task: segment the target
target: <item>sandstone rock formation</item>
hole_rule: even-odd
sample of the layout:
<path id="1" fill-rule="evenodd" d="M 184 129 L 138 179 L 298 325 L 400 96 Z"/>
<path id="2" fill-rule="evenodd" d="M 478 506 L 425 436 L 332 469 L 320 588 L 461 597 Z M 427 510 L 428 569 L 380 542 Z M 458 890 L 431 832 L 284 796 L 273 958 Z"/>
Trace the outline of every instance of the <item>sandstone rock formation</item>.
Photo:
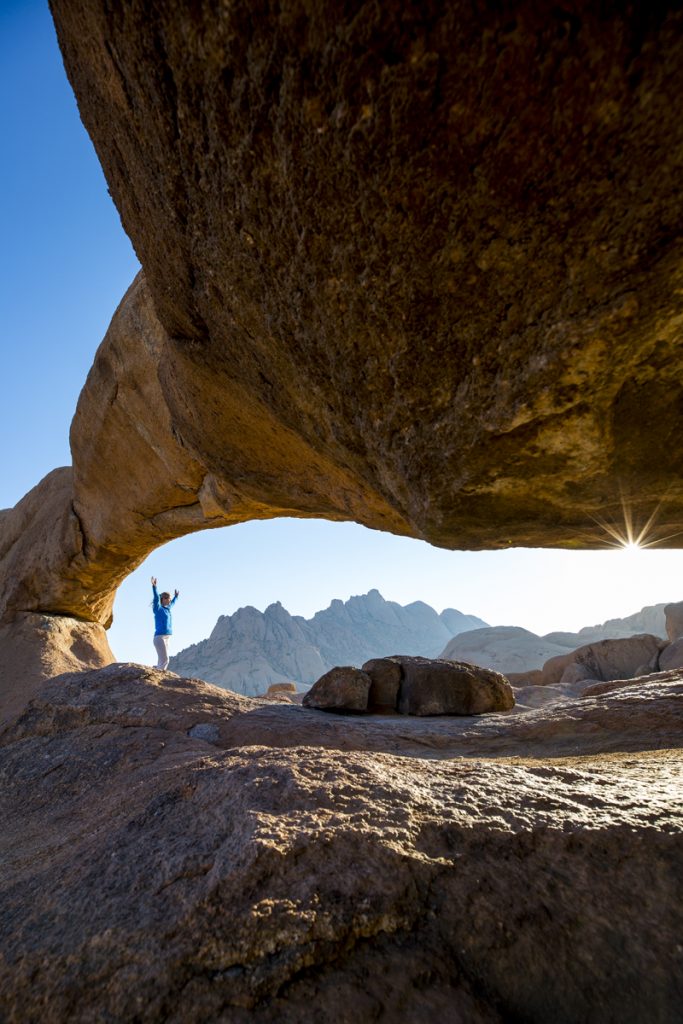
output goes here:
<path id="1" fill-rule="evenodd" d="M 195 677 L 247 695 L 259 695 L 273 682 L 293 679 L 302 684 L 311 684 L 332 667 L 346 664 L 360 667 L 364 661 L 401 649 L 407 653 L 434 657 L 453 634 L 484 623 L 481 619 L 449 608 L 438 614 L 428 605 L 420 601 L 404 606 L 384 599 L 376 589 L 365 595 L 352 597 L 348 601 L 334 600 L 328 608 L 307 619 L 289 614 L 278 601 L 261 613 L 253 608 L 242 608 L 231 616 L 220 616 L 209 638 L 185 649 L 171 659 L 169 668 L 174 672 Z"/>
<path id="2" fill-rule="evenodd" d="M 18 713 L 33 696 L 45 680 L 69 671 L 103 667 L 114 660 L 104 628 L 97 623 L 83 622 L 67 616 L 21 613 L 13 622 L 0 625 L 0 723 Z"/>
<path id="3" fill-rule="evenodd" d="M 115 19 L 104 3 L 55 0 L 52 5 L 68 72 L 124 223 L 141 259 L 166 340 L 161 385 L 176 436 L 221 493 L 218 508 L 259 505 L 264 515 L 282 510 L 355 519 L 447 545 L 504 547 L 511 543 L 601 546 L 610 539 L 601 522 L 625 529 L 623 503 L 636 532 L 656 512 L 651 535 L 672 544 L 681 536 L 678 447 L 665 441 L 677 431 L 677 223 L 682 203 L 674 158 L 681 127 L 675 112 L 683 77 L 680 10 L 597 17 L 589 4 L 541 15 L 532 4 L 517 4 L 514 14 L 451 3 L 442 8 L 360 5 L 352 16 L 341 7 L 289 7 L 287 18 L 250 17 L 248 6 L 169 3 L 153 10 L 128 4 Z"/>
<path id="4" fill-rule="evenodd" d="M 670 799 L 681 766 L 680 672 L 529 714 L 439 719 L 324 716 L 294 705 L 254 701 L 152 669 L 114 666 L 54 679 L 0 737 L 0 859 L 0 992 L 9 1018 L 59 1024 L 92 1020 L 286 1022 L 355 1020 L 500 1022 L 651 1021 L 673 1024 L 680 1012 L 680 854 L 683 829 L 680 802 Z"/>

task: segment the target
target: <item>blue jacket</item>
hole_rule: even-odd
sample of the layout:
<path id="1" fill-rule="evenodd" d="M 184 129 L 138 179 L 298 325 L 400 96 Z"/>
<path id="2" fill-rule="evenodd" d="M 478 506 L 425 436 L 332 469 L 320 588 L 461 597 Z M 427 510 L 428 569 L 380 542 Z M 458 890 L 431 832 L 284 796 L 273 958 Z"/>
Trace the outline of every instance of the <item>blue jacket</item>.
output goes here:
<path id="1" fill-rule="evenodd" d="M 155 620 L 155 636 L 160 635 L 172 635 L 172 621 L 171 608 L 177 600 L 177 596 L 173 597 L 168 606 L 162 605 L 158 595 L 157 588 L 153 585 L 153 609 Z"/>

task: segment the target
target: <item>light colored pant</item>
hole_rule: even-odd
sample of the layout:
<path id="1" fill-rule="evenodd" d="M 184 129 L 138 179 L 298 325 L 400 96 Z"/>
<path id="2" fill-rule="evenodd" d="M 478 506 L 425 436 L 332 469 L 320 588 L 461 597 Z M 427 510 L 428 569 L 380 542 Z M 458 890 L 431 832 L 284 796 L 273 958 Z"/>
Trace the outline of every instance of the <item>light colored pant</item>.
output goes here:
<path id="1" fill-rule="evenodd" d="M 158 657 L 157 669 L 166 670 L 169 664 L 168 643 L 170 638 L 170 635 L 154 635 L 154 644 Z"/>

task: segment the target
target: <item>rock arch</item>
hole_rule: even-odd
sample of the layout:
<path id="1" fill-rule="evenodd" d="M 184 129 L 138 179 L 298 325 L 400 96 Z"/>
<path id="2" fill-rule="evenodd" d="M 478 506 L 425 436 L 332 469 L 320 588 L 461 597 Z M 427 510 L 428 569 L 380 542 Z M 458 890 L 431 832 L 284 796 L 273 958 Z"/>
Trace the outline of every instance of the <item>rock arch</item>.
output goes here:
<path id="1" fill-rule="evenodd" d="M 268 16 L 243 0 L 222 6 L 183 3 L 108 5 L 97 0 L 51 0 L 65 65 L 116 203 L 144 268 L 114 317 L 79 401 L 72 429 L 73 468 L 55 470 L 14 508 L 0 514 L 0 623 L 43 612 L 106 628 L 117 584 L 155 545 L 192 530 L 282 514 L 350 519 L 450 547 L 601 546 L 609 539 L 598 522 L 622 524 L 624 499 L 637 526 L 655 516 L 651 539 L 677 547 L 683 537 L 683 406 L 680 388 L 683 200 L 676 154 L 683 142 L 677 103 L 683 89 L 683 15 L 675 6 L 598 15 L 587 1 L 568 14 L 522 1 L 511 11 L 462 5 L 290 3 Z"/>

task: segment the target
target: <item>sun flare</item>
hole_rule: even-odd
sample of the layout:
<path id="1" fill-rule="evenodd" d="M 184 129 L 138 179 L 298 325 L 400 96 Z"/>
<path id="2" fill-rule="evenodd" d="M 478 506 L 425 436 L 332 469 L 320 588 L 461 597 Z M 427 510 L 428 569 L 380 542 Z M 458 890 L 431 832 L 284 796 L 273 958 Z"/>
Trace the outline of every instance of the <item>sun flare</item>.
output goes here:
<path id="1" fill-rule="evenodd" d="M 656 526 L 658 516 L 667 499 L 666 494 L 661 497 L 645 520 L 636 516 L 630 499 L 621 491 L 621 522 L 611 521 L 599 515 L 590 514 L 590 517 L 603 534 L 604 547 L 634 553 L 661 546 L 683 536 L 681 530 L 671 534 L 663 535 L 662 530 Z"/>

